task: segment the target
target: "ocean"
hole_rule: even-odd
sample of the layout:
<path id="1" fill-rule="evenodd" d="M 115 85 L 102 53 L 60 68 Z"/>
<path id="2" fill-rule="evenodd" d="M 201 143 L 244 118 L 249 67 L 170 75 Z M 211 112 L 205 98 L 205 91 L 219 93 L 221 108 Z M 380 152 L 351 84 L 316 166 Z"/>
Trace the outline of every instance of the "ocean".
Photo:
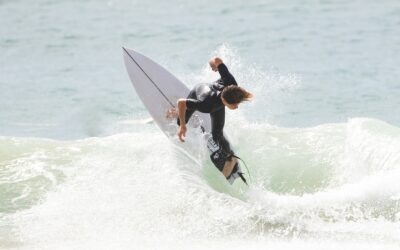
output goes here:
<path id="1" fill-rule="evenodd" d="M 0 0 L 0 249 L 323 249 L 400 249 L 400 72 L 397 68 L 400 63 L 400 2 L 388 0 L 380 1 L 260 1 L 198 1 L 58 0 L 13 1 Z M 238 181 L 231 187 L 208 159 L 205 147 L 195 158 L 183 154 L 156 126 L 133 89 L 123 63 L 122 46 L 136 50 L 158 62 L 189 86 L 218 79 L 219 75 L 209 69 L 208 62 L 211 57 L 220 56 L 241 86 L 254 93 L 254 100 L 243 104 L 235 111 L 227 110 L 225 131 L 236 151 L 247 164 L 246 174 L 251 181 L 249 188 Z"/>

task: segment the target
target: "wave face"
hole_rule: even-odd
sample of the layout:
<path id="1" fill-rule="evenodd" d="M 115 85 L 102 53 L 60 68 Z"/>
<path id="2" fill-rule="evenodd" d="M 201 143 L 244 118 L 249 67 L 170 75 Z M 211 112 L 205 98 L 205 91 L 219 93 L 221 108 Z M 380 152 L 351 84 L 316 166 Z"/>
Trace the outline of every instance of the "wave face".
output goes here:
<path id="1" fill-rule="evenodd" d="M 197 241 L 196 247 L 204 246 L 206 240 L 215 242 L 215 246 L 231 247 L 240 246 L 238 239 L 253 239 L 244 241 L 254 248 L 267 245 L 286 249 L 284 243 L 270 243 L 282 238 L 299 239 L 298 244 L 311 248 L 320 246 L 299 240 L 306 239 L 354 241 L 371 246 L 383 239 L 388 248 L 399 241 L 400 203 L 400 129 L 381 121 L 367 118 L 356 118 L 340 124 L 326 124 L 309 128 L 282 128 L 265 124 L 244 124 L 227 127 L 231 132 L 231 139 L 248 165 L 252 181 L 249 188 L 238 182 L 231 188 L 224 180 L 221 174 L 202 155 L 195 161 L 177 149 L 152 125 L 145 131 L 138 133 L 124 133 L 107 137 L 70 141 L 59 141 L 47 139 L 0 137 L 1 198 L 2 244 L 11 247 L 42 248 L 49 249 L 55 246 L 59 248 L 127 248 L 136 244 L 149 248 L 155 247 L 154 238 L 164 243 L 165 248 L 176 246 L 188 247 L 191 241 Z M 227 244 L 227 239 L 237 239 Z M 242 121 L 230 121 L 237 124 Z"/>

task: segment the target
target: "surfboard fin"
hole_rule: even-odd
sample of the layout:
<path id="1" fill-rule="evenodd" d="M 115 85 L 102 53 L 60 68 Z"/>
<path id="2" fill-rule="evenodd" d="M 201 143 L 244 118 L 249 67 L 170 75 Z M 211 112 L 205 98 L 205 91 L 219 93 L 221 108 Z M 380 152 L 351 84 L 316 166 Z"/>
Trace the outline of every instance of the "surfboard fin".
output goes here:
<path id="1" fill-rule="evenodd" d="M 252 182 L 252 180 L 249 169 L 248 169 L 247 165 L 244 161 L 244 160 L 237 156 L 238 155 L 232 154 L 232 157 L 234 157 L 240 160 L 241 161 L 242 161 L 246 168 L 251 182 Z M 238 172 L 239 176 L 246 185 L 249 186 L 245 178 L 244 177 L 242 172 Z"/>
<path id="2" fill-rule="evenodd" d="M 243 173 L 239 172 L 238 174 L 239 176 L 246 185 L 249 186 L 245 178 L 244 177 Z"/>

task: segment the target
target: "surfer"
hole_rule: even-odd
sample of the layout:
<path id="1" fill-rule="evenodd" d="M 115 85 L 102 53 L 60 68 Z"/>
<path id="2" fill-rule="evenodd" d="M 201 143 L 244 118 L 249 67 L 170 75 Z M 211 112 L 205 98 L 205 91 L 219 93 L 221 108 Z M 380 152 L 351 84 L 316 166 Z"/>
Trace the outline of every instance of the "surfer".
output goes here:
<path id="1" fill-rule="evenodd" d="M 204 84 L 197 84 L 190 92 L 186 99 L 182 98 L 178 100 L 178 138 L 183 142 L 187 132 L 186 124 L 194 112 L 197 111 L 204 113 L 210 113 L 212 131 L 211 131 L 213 140 L 220 148 L 217 157 L 212 157 L 213 162 L 218 166 L 226 178 L 228 179 L 237 164 L 237 159 L 230 147 L 229 143 L 223 135 L 223 130 L 225 122 L 225 106 L 232 110 L 236 110 L 241 102 L 250 100 L 253 96 L 251 93 L 240 87 L 238 85 L 235 79 L 229 71 L 227 67 L 219 57 L 214 57 L 209 62 L 211 69 L 219 72 L 221 78 L 212 83 Z"/>

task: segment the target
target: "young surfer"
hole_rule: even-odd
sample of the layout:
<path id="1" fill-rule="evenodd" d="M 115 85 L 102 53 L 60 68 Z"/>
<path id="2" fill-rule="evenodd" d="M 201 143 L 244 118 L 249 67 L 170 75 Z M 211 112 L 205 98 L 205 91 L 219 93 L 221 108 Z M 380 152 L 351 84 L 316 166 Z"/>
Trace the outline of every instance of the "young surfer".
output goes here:
<path id="1" fill-rule="evenodd" d="M 197 111 L 204 113 L 210 113 L 212 130 L 212 137 L 221 150 L 219 155 L 219 159 L 212 158 L 213 161 L 219 162 L 222 169 L 220 169 L 226 178 L 229 178 L 237 162 L 237 157 L 232 157 L 234 154 L 230 147 L 229 143 L 223 135 L 223 131 L 225 120 L 225 106 L 232 110 L 237 109 L 241 102 L 250 100 L 253 95 L 249 92 L 242 88 L 237 86 L 237 82 L 221 59 L 216 57 L 209 61 L 210 66 L 213 71 L 218 71 L 221 77 L 220 79 L 212 83 L 206 84 L 198 84 L 192 89 L 186 99 L 182 98 L 178 100 L 178 133 L 179 139 L 183 142 L 187 132 L 186 124 L 194 112 Z"/>

